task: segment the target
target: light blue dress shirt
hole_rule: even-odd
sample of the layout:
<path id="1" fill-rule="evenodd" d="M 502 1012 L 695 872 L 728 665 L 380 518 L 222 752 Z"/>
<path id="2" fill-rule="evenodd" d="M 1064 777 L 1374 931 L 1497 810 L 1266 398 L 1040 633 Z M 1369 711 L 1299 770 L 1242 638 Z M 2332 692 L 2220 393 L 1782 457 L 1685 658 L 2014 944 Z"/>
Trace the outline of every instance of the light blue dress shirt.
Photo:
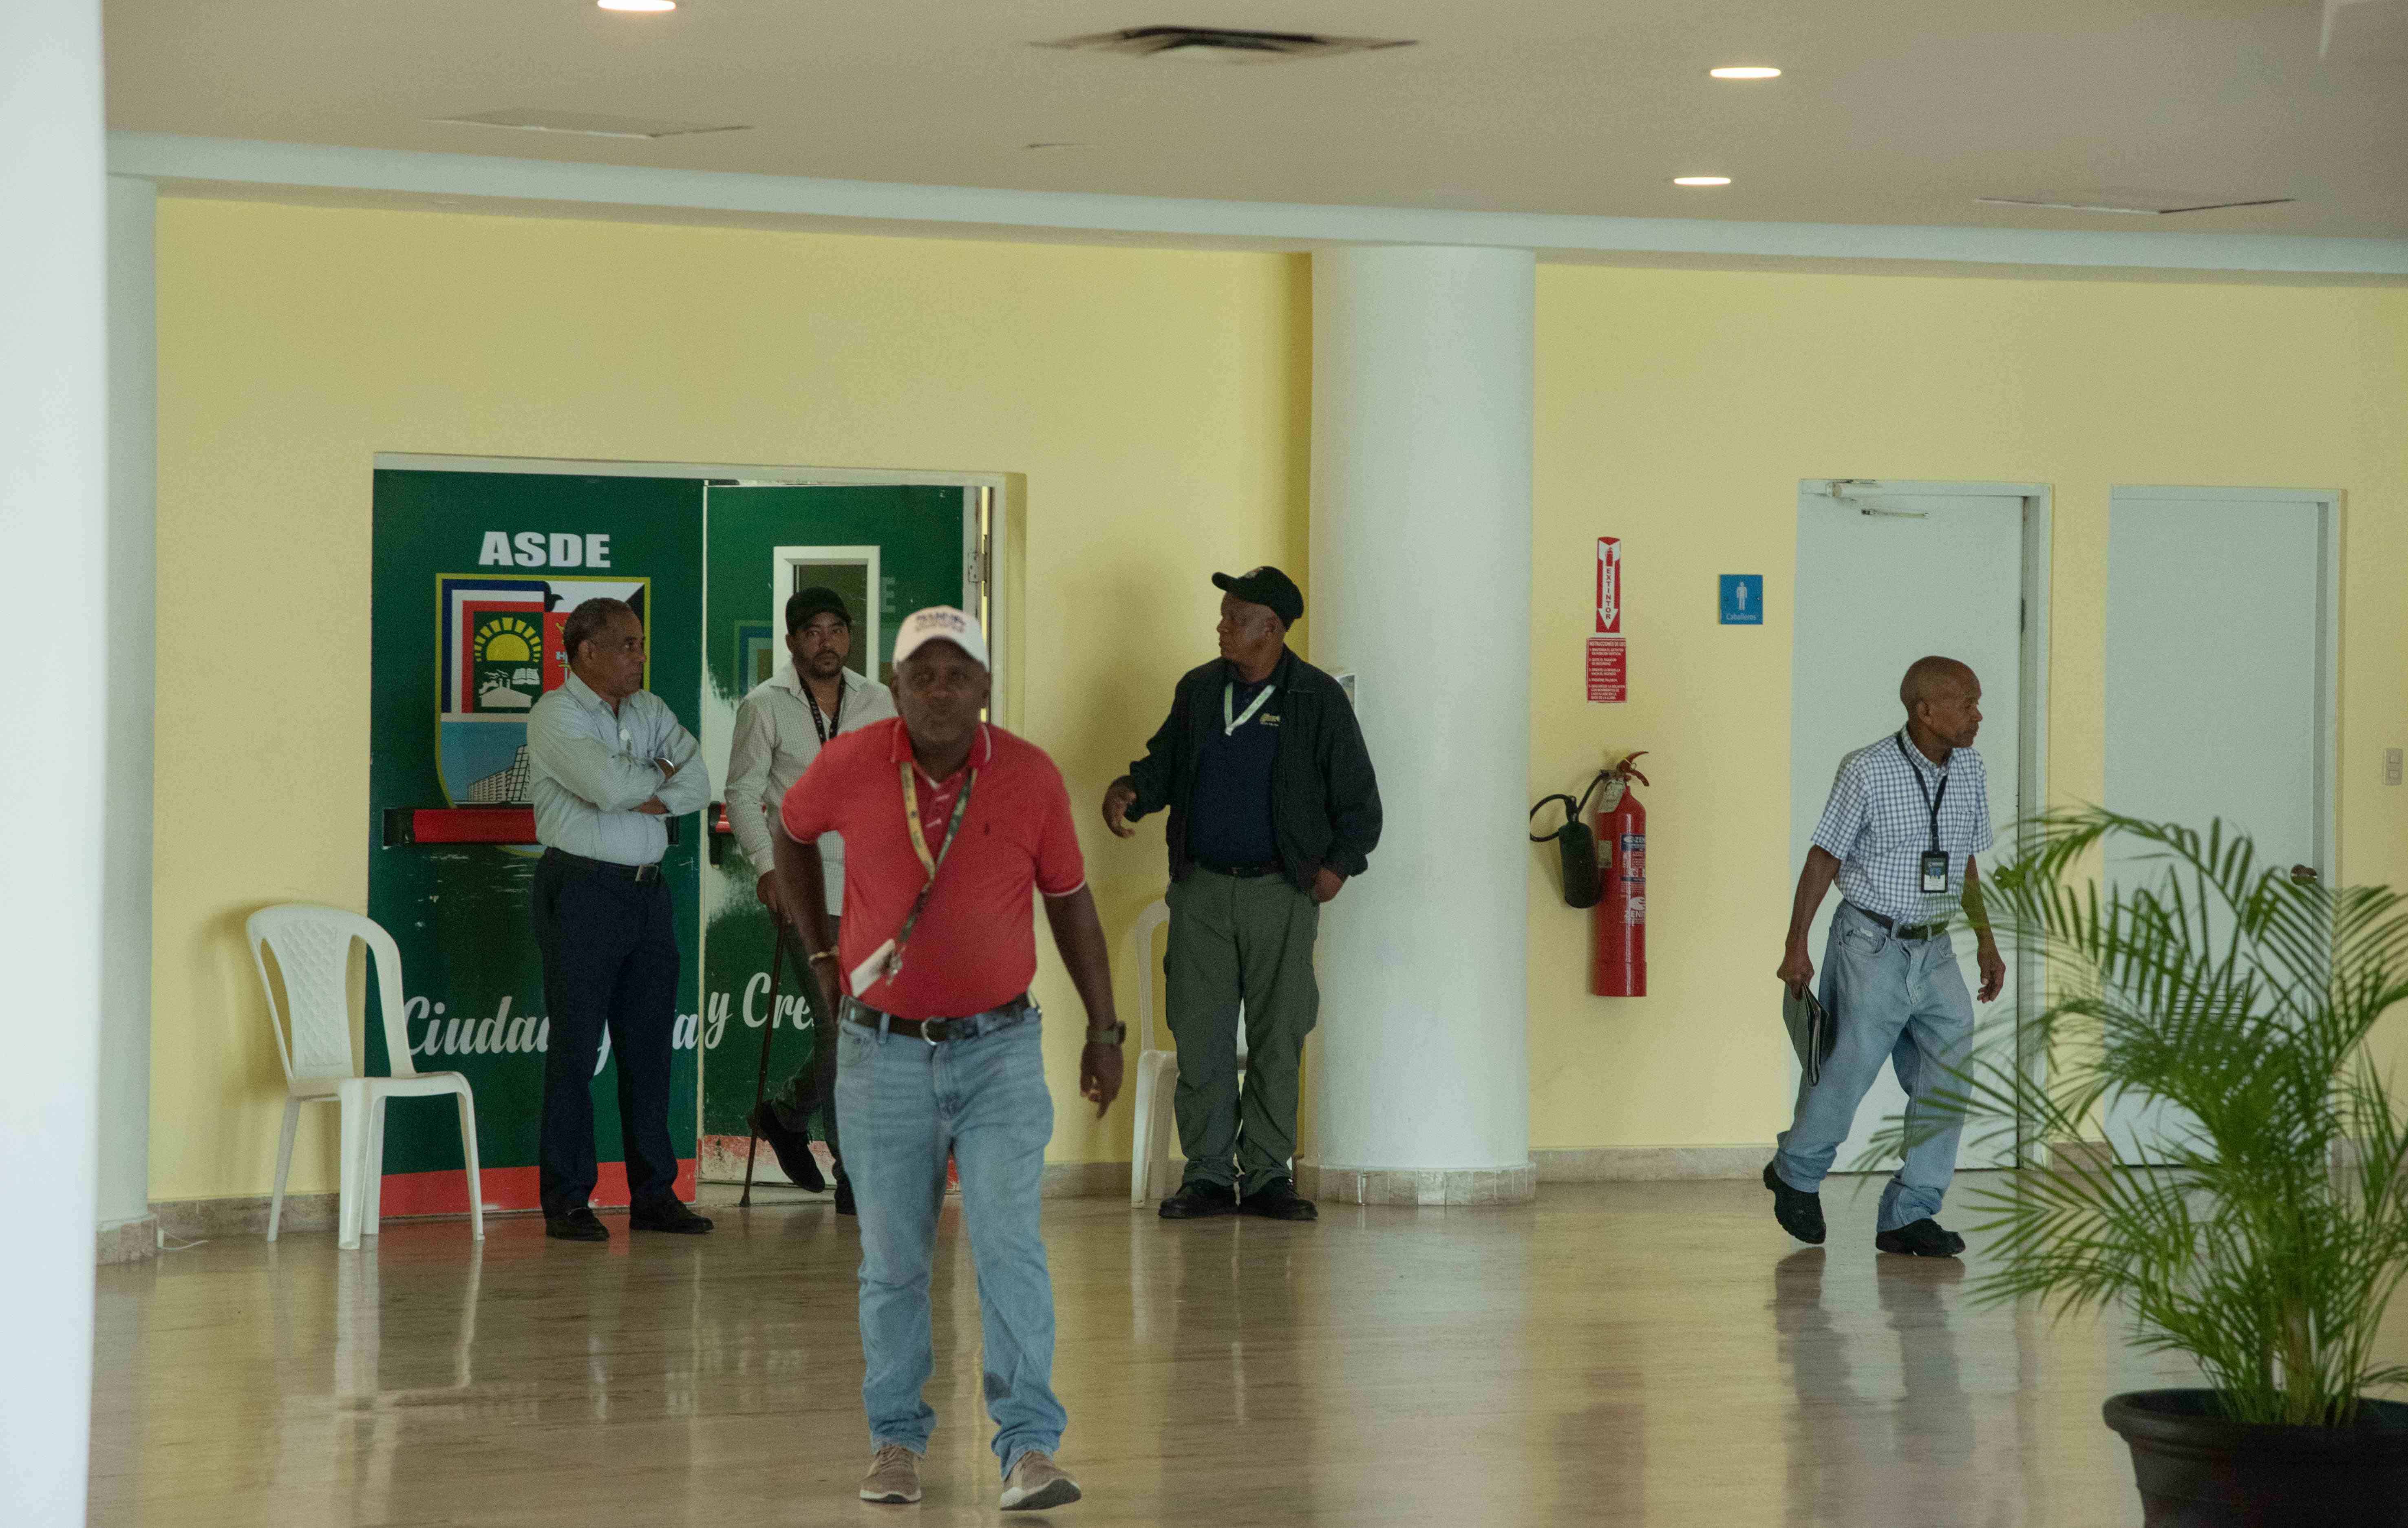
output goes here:
<path id="1" fill-rule="evenodd" d="M 538 840 L 546 846 L 596 860 L 637 866 L 657 863 L 667 849 L 667 817 L 634 810 L 656 795 L 672 817 L 695 813 L 709 802 L 711 786 L 696 740 L 677 721 L 666 702 L 641 689 L 623 699 L 616 712 L 574 673 L 564 685 L 540 698 L 528 718 L 529 793 L 534 805 Z M 666 780 L 655 761 L 665 758 L 679 767 Z"/>
<path id="2" fill-rule="evenodd" d="M 1844 899 L 1861 909 L 1910 924 L 1944 920 L 1958 912 L 1964 889 L 1964 869 L 1969 857 L 1990 850 L 1993 841 L 1984 760 L 1972 748 L 1954 748 L 1945 766 L 1934 766 L 1899 733 L 1850 754 L 1843 761 L 1812 842 L 1842 861 L 1836 881 Z M 1948 889 L 1939 894 L 1921 891 L 1921 856 L 1931 844 L 1933 803 L 1938 805 L 1938 846 L 1948 856 Z"/>

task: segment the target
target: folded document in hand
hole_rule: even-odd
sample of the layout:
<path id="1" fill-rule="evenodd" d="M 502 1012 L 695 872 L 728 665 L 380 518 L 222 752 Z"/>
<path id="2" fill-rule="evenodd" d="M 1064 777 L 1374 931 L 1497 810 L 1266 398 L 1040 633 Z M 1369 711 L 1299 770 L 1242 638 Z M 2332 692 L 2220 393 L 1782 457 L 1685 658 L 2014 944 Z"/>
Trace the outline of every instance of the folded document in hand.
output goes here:
<path id="1" fill-rule="evenodd" d="M 1832 1053 L 1836 1041 L 1836 1025 L 1831 1016 L 1810 990 L 1792 997 L 1784 987 L 1783 1006 L 1784 1020 L 1809 1087 L 1818 1084 L 1823 1064 Z"/>

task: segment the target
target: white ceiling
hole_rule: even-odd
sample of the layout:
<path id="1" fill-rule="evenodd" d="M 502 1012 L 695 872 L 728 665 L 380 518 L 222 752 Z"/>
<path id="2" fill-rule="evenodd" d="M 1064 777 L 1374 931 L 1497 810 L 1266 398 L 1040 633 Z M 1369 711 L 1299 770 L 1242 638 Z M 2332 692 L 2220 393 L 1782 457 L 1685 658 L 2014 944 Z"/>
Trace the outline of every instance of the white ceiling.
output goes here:
<path id="1" fill-rule="evenodd" d="M 2408 238 L 2408 65 L 2320 62 L 2318 0 L 687 0 L 666 16 L 606 14 L 587 0 L 111 0 L 106 8 L 110 126 L 131 132 L 922 184 L 1413 209 L 2012 229 Z M 1414 38 L 1418 46 L 1331 59 L 1240 65 L 1059 51 L 1030 43 L 1158 22 Z M 514 107 L 749 125 L 750 131 L 646 141 L 437 124 L 429 120 Z M 1986 207 L 1974 197 L 2121 189 L 2299 198 L 2294 205 L 2151 218 Z M 1711 81 L 1708 66 L 1760 62 L 1787 71 L 1763 85 Z M 1668 183 L 1677 174 L 1728 174 L 1732 187 L 1685 192 Z M 1036 140 L 1090 147 L 1031 152 Z"/>

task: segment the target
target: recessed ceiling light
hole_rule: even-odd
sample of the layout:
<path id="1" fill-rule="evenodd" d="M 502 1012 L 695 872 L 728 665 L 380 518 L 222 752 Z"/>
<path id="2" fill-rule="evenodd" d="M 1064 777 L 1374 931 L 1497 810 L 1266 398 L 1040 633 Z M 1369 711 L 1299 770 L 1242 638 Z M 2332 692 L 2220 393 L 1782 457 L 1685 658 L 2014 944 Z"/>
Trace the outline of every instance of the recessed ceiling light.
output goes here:
<path id="1" fill-rule="evenodd" d="M 598 7 L 607 10 L 627 12 L 645 12 L 650 13 L 672 11 L 676 8 L 676 0 L 596 0 Z"/>
<path id="2" fill-rule="evenodd" d="M 1711 77 L 1719 79 L 1741 80 L 1756 80 L 1774 79 L 1782 75 L 1780 68 L 1768 66 L 1727 66 L 1713 68 L 1709 71 Z"/>
<path id="3" fill-rule="evenodd" d="M 1730 178 L 1718 176 L 1687 176 L 1673 178 L 1672 183 L 1678 186 L 1688 187 L 1711 187 L 1725 186 L 1731 183 Z"/>

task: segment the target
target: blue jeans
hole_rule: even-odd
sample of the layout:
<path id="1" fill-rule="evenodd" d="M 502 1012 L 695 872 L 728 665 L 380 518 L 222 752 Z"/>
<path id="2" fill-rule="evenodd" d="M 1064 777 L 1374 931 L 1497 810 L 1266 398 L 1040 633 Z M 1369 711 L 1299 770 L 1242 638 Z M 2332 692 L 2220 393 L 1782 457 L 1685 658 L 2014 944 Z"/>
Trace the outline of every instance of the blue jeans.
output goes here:
<path id="1" fill-rule="evenodd" d="M 1040 1016 L 1034 1007 L 979 1015 L 982 1030 L 973 1037 L 936 1044 L 863 1025 L 851 1007 L 838 1032 L 837 1103 L 864 1249 L 859 1276 L 859 1321 L 867 1366 L 863 1392 L 873 1447 L 896 1443 L 924 1455 L 937 1415 L 922 1395 L 933 1367 L 929 1282 L 949 1152 L 959 1167 L 962 1210 L 975 1264 L 983 1337 L 983 1392 L 997 1431 L 992 1446 L 1006 1473 L 1029 1449 L 1055 1452 L 1068 1418 L 1050 1385 L 1055 1333 L 1053 1296 L 1039 1225 L 1039 1186 L 1054 1112 L 1043 1067 Z"/>
<path id="2" fill-rule="evenodd" d="M 1908 1097 L 1909 1150 L 1881 1196 L 1877 1230 L 1887 1232 L 1938 1214 L 1955 1169 L 1963 1117 L 1943 1101 L 1961 1092 L 1965 1083 L 1955 1074 L 1969 1059 L 1975 1014 L 1948 935 L 1914 942 L 1898 940 L 1853 905 L 1843 903 L 1831 923 L 1822 973 L 1821 1002 L 1835 1019 L 1838 1039 L 1815 1087 L 1801 1080 L 1791 1129 L 1780 1135 L 1774 1170 L 1792 1189 L 1816 1193 L 1854 1125 L 1856 1111 L 1887 1060 Z"/>

